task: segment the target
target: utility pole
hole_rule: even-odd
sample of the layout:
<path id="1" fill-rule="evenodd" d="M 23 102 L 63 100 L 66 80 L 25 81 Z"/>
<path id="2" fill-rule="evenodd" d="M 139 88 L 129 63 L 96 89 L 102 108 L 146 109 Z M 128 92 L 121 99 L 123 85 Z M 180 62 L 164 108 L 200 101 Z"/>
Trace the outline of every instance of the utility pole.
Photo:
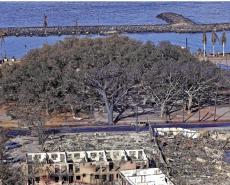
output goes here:
<path id="1" fill-rule="evenodd" d="M 201 102 L 200 97 L 199 95 L 199 99 L 198 102 L 199 100 L 198 105 L 198 107 L 199 111 L 198 109 L 199 113 L 198 111 L 199 117 L 199 123 L 201 120 L 201 112 L 200 108 L 201 110 L 200 104 L 200 100 Z"/>
<path id="2" fill-rule="evenodd" d="M 44 20 L 43 24 L 44 28 L 47 28 L 48 24 L 48 16 L 44 14 Z"/>
<path id="3" fill-rule="evenodd" d="M 136 132 L 138 132 L 138 105 L 136 108 Z"/>
<path id="4" fill-rule="evenodd" d="M 214 121 L 216 121 L 216 117 L 217 109 L 217 94 L 218 88 L 216 88 L 215 98 L 215 102 L 214 113 Z"/>
<path id="5" fill-rule="evenodd" d="M 44 27 L 45 35 L 46 37 L 47 33 L 48 21 L 48 16 L 44 14 L 43 27 Z"/>
<path id="6" fill-rule="evenodd" d="M 183 87 L 182 90 L 183 88 L 182 92 L 183 98 L 182 109 L 183 113 L 182 111 L 182 118 L 184 123 L 185 119 L 185 108 L 184 101 L 185 103 L 184 96 L 184 86 L 181 87 Z"/>
<path id="7" fill-rule="evenodd" d="M 79 22 L 78 24 L 78 19 L 76 19 L 75 24 L 76 36 L 77 38 L 78 34 L 78 26 Z"/>
<path id="8" fill-rule="evenodd" d="M 97 14 L 97 22 L 98 30 L 97 28 L 98 32 L 98 37 L 100 34 L 99 21 L 99 14 Z"/>

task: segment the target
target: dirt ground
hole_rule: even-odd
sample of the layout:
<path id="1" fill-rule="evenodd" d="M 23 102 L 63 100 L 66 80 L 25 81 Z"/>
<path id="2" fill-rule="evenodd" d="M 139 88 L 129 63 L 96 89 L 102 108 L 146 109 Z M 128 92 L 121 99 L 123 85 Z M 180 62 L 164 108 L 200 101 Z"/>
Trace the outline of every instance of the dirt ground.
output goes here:
<path id="1" fill-rule="evenodd" d="M 230 121 L 230 106 L 224 106 L 220 107 L 217 107 L 216 112 L 214 107 L 208 107 L 204 108 L 199 112 L 188 114 L 186 112 L 182 113 L 181 111 L 176 112 L 170 117 L 170 122 L 183 122 L 183 120 L 187 122 L 199 122 L 199 120 L 202 122 L 212 122 L 214 121 L 219 122 L 223 122 Z M 88 118 L 88 116 L 84 115 L 80 116 L 82 117 L 74 118 L 71 113 L 66 113 L 60 114 L 54 117 L 47 121 L 46 127 L 51 127 L 74 126 L 88 126 L 97 125 L 97 123 L 107 123 L 106 113 L 100 112 L 96 112 L 92 118 Z M 25 126 L 22 121 L 18 120 L 14 120 L 9 116 L 7 115 L 7 111 L 9 108 L 9 106 L 0 106 L 0 127 L 8 129 L 15 128 L 21 128 Z M 162 122 L 162 123 L 166 122 L 169 118 L 165 119 L 160 118 L 157 114 L 149 114 L 143 115 L 136 117 L 123 119 L 116 124 L 126 124 L 135 123 L 136 121 L 141 122 L 158 122 L 156 123 Z"/>

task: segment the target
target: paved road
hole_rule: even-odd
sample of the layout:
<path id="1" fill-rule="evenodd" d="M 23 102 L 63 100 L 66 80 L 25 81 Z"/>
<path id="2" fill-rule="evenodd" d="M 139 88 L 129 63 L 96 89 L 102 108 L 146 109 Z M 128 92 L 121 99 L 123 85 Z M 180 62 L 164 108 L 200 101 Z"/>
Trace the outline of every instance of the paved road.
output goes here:
<path id="1" fill-rule="evenodd" d="M 137 127 L 129 125 L 117 125 L 113 126 L 102 126 L 82 127 L 69 127 L 49 128 L 46 132 L 50 134 L 61 133 L 72 133 L 101 132 L 126 132 L 137 131 L 139 132 L 144 131 L 148 131 L 149 127 L 146 125 L 141 126 Z M 171 124 L 173 123 L 168 124 L 156 123 L 151 123 L 152 128 L 165 128 L 176 127 L 192 129 L 208 128 L 217 129 L 224 128 L 228 128 L 228 126 L 230 130 L 230 122 L 226 122 L 222 123 L 177 123 Z M 11 137 L 21 136 L 30 135 L 32 131 L 24 129 L 19 129 L 21 130 L 13 130 L 7 131 L 7 135 Z"/>

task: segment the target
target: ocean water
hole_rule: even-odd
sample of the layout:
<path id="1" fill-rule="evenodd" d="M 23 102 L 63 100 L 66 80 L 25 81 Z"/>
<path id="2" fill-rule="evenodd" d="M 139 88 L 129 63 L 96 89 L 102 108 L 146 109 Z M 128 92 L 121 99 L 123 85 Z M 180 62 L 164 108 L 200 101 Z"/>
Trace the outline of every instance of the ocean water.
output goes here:
<path id="1" fill-rule="evenodd" d="M 230 8 L 230 2 L 0 2 L 0 10 L 1 14 L 0 19 L 0 27 L 31 26 L 41 26 L 43 23 L 43 17 L 45 13 L 48 17 L 48 25 L 75 25 L 76 19 L 80 25 L 116 24 L 151 24 L 166 23 L 163 21 L 156 18 L 156 15 L 163 12 L 173 12 L 181 14 L 189 18 L 198 23 L 211 23 L 230 22 L 230 16 L 229 12 Z M 47 37 L 6 37 L 0 51 L 0 57 L 5 54 L 9 57 L 15 56 L 19 58 L 23 56 L 31 49 L 40 47 L 44 44 L 53 44 L 59 40 L 63 40 L 65 36 L 51 36 Z M 165 33 L 143 33 L 139 34 L 126 34 L 131 38 L 143 41 L 151 41 L 157 44 L 161 41 L 169 41 L 174 44 L 185 46 L 185 40 L 188 39 L 188 46 L 192 52 L 196 52 L 200 48 L 202 48 L 202 34 L 187 34 Z M 212 51 L 210 35 L 208 33 L 208 42 L 207 47 L 208 53 Z M 221 42 L 217 42 L 215 47 L 217 52 L 222 52 Z M 226 47 L 226 52 L 230 52 L 230 40 L 229 38 Z M 230 35 L 230 32 L 227 32 L 227 39 Z M 217 34 L 221 37 L 221 32 Z"/>

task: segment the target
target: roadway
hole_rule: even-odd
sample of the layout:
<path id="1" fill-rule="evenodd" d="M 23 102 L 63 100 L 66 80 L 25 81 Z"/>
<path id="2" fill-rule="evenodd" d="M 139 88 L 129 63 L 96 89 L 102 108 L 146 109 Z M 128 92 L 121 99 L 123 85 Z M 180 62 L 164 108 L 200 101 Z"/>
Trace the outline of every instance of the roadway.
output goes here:
<path id="1" fill-rule="evenodd" d="M 49 134 L 55 134 L 62 133 L 60 134 L 73 133 L 88 133 L 93 132 L 91 133 L 98 132 L 137 132 L 148 131 L 150 126 L 146 125 L 135 126 L 133 125 L 115 125 L 111 126 L 109 125 L 107 126 L 98 126 L 78 127 L 65 127 L 51 128 L 47 128 L 46 132 Z M 191 129 L 225 129 L 229 128 L 230 130 L 230 122 L 216 123 L 209 123 L 199 122 L 197 123 L 150 123 L 151 127 L 154 128 L 168 128 L 177 127 Z M 6 132 L 7 136 L 12 137 L 20 136 L 31 135 L 31 131 L 27 129 L 13 129 L 15 130 L 10 130 Z"/>

